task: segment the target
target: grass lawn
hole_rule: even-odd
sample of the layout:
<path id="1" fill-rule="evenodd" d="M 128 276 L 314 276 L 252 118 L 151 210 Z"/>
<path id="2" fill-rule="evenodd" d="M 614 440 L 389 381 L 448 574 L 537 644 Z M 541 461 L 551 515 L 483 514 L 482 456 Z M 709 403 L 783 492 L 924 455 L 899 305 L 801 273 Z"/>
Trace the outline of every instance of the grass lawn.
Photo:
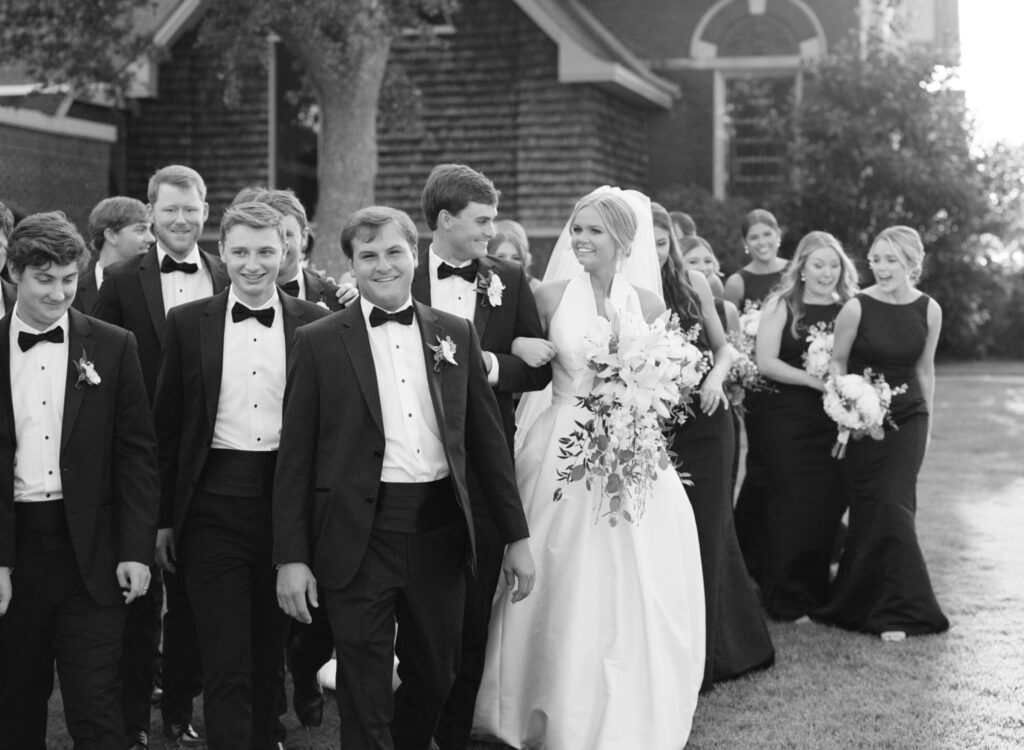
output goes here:
<path id="1" fill-rule="evenodd" d="M 1024 362 L 940 366 L 932 440 L 919 484 L 918 533 L 936 593 L 953 626 L 947 634 L 884 645 L 879 639 L 815 625 L 771 624 L 777 652 L 777 665 L 767 672 L 721 685 L 699 702 L 688 747 L 697 750 L 756 748 L 956 748 L 1024 748 Z M 332 704 L 326 712 L 325 726 L 311 733 L 299 728 L 290 713 L 287 717 L 290 750 L 318 750 L 337 747 L 337 714 Z M 51 748 L 70 748 L 56 695 L 51 704 Z M 472 750 L 500 750 L 500 746 L 478 743 Z M 160 750 L 169 746 L 156 737 L 150 747 Z M 159 731 L 159 715 L 154 711 L 154 730 Z M 197 708 L 197 726 L 201 726 L 201 709 Z"/>

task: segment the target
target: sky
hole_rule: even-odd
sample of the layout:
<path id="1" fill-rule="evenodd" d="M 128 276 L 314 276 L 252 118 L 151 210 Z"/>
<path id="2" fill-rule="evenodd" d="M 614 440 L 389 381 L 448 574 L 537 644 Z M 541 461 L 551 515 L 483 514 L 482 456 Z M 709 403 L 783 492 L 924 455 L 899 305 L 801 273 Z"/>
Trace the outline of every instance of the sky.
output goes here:
<path id="1" fill-rule="evenodd" d="M 1024 144 L 1024 86 L 1020 82 L 1022 35 L 1024 28 L 1024 2 L 1020 0 L 961 0 L 959 7 L 962 63 L 960 75 L 968 104 L 974 115 L 977 127 L 976 137 L 980 144 L 986 145 L 998 140 Z"/>

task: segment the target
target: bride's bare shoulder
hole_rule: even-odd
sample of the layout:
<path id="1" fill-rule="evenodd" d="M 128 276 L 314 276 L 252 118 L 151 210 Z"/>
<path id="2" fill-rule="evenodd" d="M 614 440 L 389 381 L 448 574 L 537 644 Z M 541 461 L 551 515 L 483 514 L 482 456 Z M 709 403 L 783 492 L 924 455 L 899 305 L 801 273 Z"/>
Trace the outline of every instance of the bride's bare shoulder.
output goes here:
<path id="1" fill-rule="evenodd" d="M 542 283 L 538 288 L 534 290 L 534 295 L 538 309 L 543 315 L 544 312 L 551 313 L 557 308 L 563 296 L 570 279 Z"/>

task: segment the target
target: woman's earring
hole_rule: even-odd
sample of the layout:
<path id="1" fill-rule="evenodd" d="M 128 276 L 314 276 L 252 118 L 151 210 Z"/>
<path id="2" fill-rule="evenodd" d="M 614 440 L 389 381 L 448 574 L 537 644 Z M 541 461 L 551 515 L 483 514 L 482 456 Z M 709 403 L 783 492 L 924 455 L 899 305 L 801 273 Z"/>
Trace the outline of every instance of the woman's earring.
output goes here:
<path id="1" fill-rule="evenodd" d="M 806 282 L 806 278 L 805 274 L 801 273 L 800 277 L 800 281 L 805 283 Z"/>

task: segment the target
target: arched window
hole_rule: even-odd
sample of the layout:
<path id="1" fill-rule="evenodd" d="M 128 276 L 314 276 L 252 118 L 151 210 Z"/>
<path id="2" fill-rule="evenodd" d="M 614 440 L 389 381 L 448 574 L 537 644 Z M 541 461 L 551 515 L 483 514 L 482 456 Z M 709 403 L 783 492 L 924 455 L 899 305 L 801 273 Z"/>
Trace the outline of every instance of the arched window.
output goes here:
<path id="1" fill-rule="evenodd" d="M 785 178 L 785 146 L 765 126 L 766 118 L 773 112 L 784 113 L 800 94 L 800 65 L 802 60 L 823 55 L 827 47 L 824 31 L 813 11 L 802 0 L 720 0 L 709 8 L 695 28 L 690 45 L 690 56 L 694 67 L 714 71 L 714 158 L 713 189 L 715 196 L 744 195 L 755 198 Z"/>

